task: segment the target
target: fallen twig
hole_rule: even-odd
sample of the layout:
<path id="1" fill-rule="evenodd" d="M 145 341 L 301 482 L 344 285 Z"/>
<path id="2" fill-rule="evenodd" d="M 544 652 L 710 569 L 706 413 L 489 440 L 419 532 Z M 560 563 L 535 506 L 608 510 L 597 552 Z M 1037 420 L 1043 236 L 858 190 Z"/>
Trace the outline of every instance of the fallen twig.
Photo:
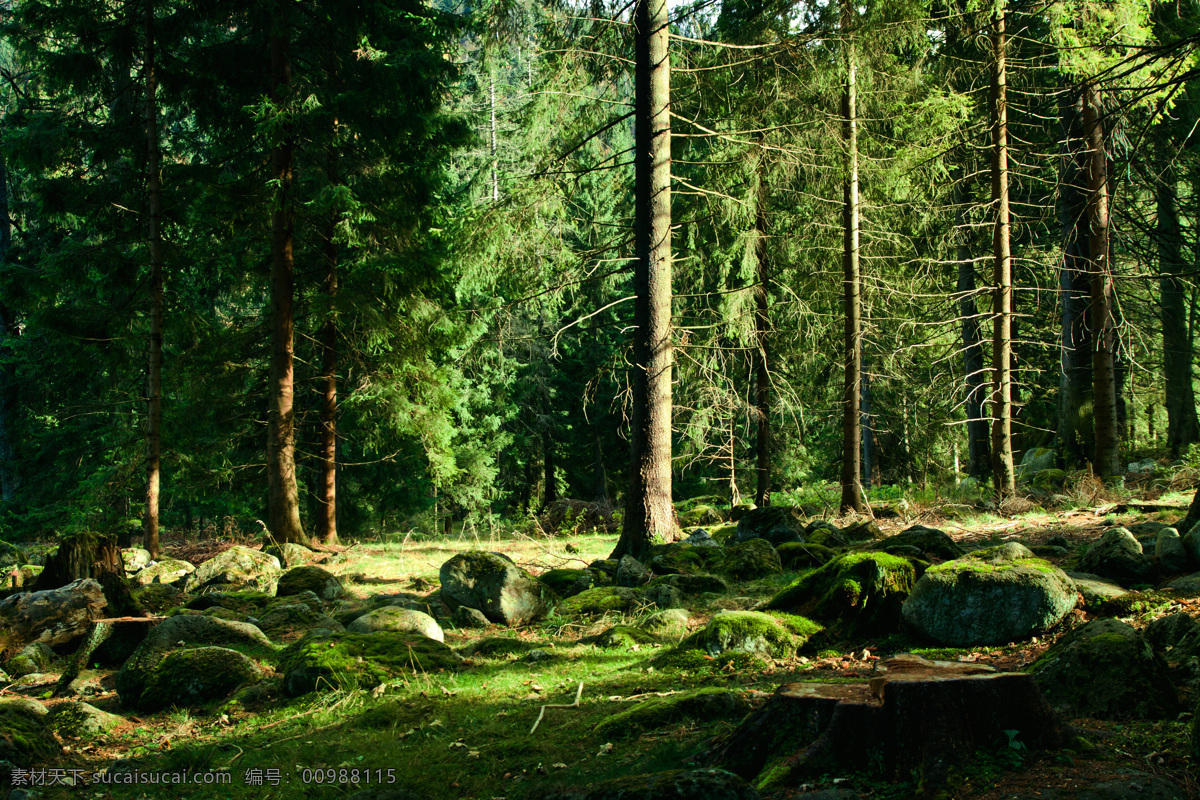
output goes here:
<path id="1" fill-rule="evenodd" d="M 530 736 L 534 733 L 540 724 L 547 708 L 579 708 L 584 683 L 580 681 L 577 689 L 577 693 L 573 702 L 569 704 L 548 704 L 542 706 L 538 717 L 530 731 Z"/>

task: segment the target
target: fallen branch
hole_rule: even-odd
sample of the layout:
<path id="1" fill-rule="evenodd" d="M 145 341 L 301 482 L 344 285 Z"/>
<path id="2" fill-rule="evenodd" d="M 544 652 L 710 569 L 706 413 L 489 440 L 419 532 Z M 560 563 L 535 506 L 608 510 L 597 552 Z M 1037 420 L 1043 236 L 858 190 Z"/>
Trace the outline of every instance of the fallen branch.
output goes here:
<path id="1" fill-rule="evenodd" d="M 548 704 L 542 706 L 538 717 L 530 731 L 531 736 L 537 729 L 544 717 L 545 712 L 547 708 L 579 708 L 584 683 L 580 681 L 577 689 L 577 693 L 573 702 L 569 704 Z"/>
<path id="2" fill-rule="evenodd" d="M 96 623 L 136 622 L 158 622 L 168 618 L 164 616 L 156 616 L 134 617 L 127 616 L 125 617 L 107 618 L 91 620 Z"/>
<path id="3" fill-rule="evenodd" d="M 632 702 L 639 701 L 644 698 L 651 697 L 665 697 L 682 693 L 682 690 L 673 690 L 675 691 L 657 692 L 651 692 L 632 695 L 627 697 L 617 696 L 611 696 L 607 699 L 611 702 Z"/>

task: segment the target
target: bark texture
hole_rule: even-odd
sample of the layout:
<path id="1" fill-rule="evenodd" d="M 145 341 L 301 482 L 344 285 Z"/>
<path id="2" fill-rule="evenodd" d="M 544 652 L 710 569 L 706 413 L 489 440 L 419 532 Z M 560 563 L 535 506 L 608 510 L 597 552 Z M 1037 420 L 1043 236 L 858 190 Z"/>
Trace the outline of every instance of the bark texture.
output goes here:
<path id="1" fill-rule="evenodd" d="M 1006 50 L 1005 14 L 1002 10 L 994 16 L 993 37 L 992 113 L 993 119 L 992 188 L 995 213 L 993 244 L 994 267 L 993 324 L 992 448 L 994 485 L 998 494 L 1008 496 L 1015 494 L 1015 478 L 1012 447 L 1012 416 L 1013 412 L 1011 367 L 1012 349 L 1012 300 L 1013 296 L 1011 264 L 1007 143 Z"/>
<path id="2" fill-rule="evenodd" d="M 163 405 L 162 371 L 163 363 L 164 270 L 162 230 L 162 195 L 156 94 L 157 80 L 155 68 L 154 0 L 145 0 L 145 64 L 147 175 L 148 207 L 148 234 L 150 265 L 150 293 L 151 305 L 147 383 L 147 470 L 146 503 L 143 527 L 143 545 L 155 560 L 159 557 L 159 518 Z"/>
<path id="3" fill-rule="evenodd" d="M 859 250 L 859 186 L 857 130 L 857 87 L 856 64 L 853 46 L 848 38 L 845 48 L 846 82 L 843 97 L 843 137 L 846 155 L 846 171 L 843 214 L 844 236 L 843 262 L 844 344 L 843 427 L 841 482 L 841 512 L 864 511 L 864 503 L 860 476 L 861 470 L 861 284 Z M 849 0 L 844 1 L 841 13 L 841 28 L 849 38 L 855 11 Z"/>
<path id="4" fill-rule="evenodd" d="M 1165 402 L 1168 417 L 1167 444 L 1173 458 L 1180 458 L 1190 444 L 1200 440 L 1200 433 L 1193 387 L 1192 347 L 1187 324 L 1187 288 L 1182 278 L 1187 269 L 1183 259 L 1177 194 L 1174 170 L 1169 165 L 1164 171 L 1156 191 L 1158 252 L 1159 260 L 1160 315 L 1163 346 L 1163 370 L 1165 382 Z"/>
<path id="5" fill-rule="evenodd" d="M 672 343 L 671 338 L 672 269 L 671 256 L 670 124 L 669 95 L 670 85 L 668 11 L 666 0 L 638 0 L 635 12 L 635 200 L 634 287 L 636 295 L 634 317 L 633 365 L 630 373 L 631 393 L 631 473 L 621 536 L 612 557 L 645 555 L 653 541 L 667 536 L 675 529 L 671 490 Z"/>
<path id="6" fill-rule="evenodd" d="M 770 355 L 769 342 L 770 330 L 769 301 L 772 281 L 767 257 L 767 202 L 769 195 L 766 172 L 765 152 L 759 146 L 758 187 L 755 221 L 755 254 L 756 258 L 755 323 L 757 349 L 755 366 L 756 486 L 755 504 L 760 508 L 770 506 L 771 462 L 770 377 Z"/>

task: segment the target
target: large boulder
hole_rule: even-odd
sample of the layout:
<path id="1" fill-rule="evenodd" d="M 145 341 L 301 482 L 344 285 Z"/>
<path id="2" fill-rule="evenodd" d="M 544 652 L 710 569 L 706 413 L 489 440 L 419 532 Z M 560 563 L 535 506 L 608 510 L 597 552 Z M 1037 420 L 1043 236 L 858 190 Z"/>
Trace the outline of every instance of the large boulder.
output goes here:
<path id="1" fill-rule="evenodd" d="M 915 586 L 903 607 L 903 618 L 920 633 L 942 644 L 958 647 L 997 645 L 1027 638 L 1056 624 L 1075 607 L 1077 596 L 1075 585 L 1062 571 L 1042 559 L 1022 557 L 995 548 L 990 552 L 985 550 L 929 568 Z"/>
<path id="2" fill-rule="evenodd" d="M 1142 634 L 1126 623 L 1116 619 L 1105 618 L 1092 621 L 1070 632 L 1044 654 L 1032 667 L 1032 674 L 1048 700 L 1057 709 L 1070 716 L 1104 719 L 1172 718 L 1178 711 L 1179 699 L 1165 663 Z"/>
<path id="3" fill-rule="evenodd" d="M 385 606 L 358 617 L 345 627 L 349 633 L 371 633 L 383 631 L 421 635 L 439 642 L 444 642 L 444 634 L 440 626 L 431 616 L 415 610 L 393 606 Z"/>
<path id="4" fill-rule="evenodd" d="M 1093 574 L 1069 571 L 1065 573 L 1073 582 L 1086 607 L 1094 608 L 1129 593 L 1126 589 L 1108 579 Z"/>
<path id="5" fill-rule="evenodd" d="M 276 596 L 296 595 L 309 590 L 323 600 L 335 600 L 345 594 L 345 589 L 340 579 L 329 571 L 314 565 L 293 566 L 279 577 Z"/>
<path id="6" fill-rule="evenodd" d="M 641 591 L 632 588 L 615 586 L 599 586 L 572 596 L 560 602 L 556 612 L 563 617 L 597 616 L 611 612 L 622 613 L 632 610 L 641 599 Z"/>
<path id="7" fill-rule="evenodd" d="M 619 586 L 634 588 L 639 587 L 649 582 L 652 578 L 652 574 L 641 562 L 629 555 L 623 555 L 619 561 L 614 583 Z"/>
<path id="8" fill-rule="evenodd" d="M 915 525 L 900 533 L 885 538 L 871 545 L 871 549 L 887 552 L 908 552 L 904 548 L 914 548 L 926 558 L 932 557 L 941 560 L 951 560 L 962 556 L 966 553 L 952 538 L 943 531 L 919 525 Z"/>
<path id="9" fill-rule="evenodd" d="M 1027 478 L 1044 470 L 1054 469 L 1057 464 L 1057 451 L 1051 448 L 1037 447 L 1025 451 L 1019 464 L 1016 469 L 1017 476 L 1021 478 Z"/>
<path id="10" fill-rule="evenodd" d="M 312 550 L 299 544 L 288 542 L 277 546 L 273 545 L 264 548 L 263 552 L 278 559 L 284 568 L 292 568 L 312 562 L 316 555 Z"/>
<path id="11" fill-rule="evenodd" d="M 705 525 L 718 524 L 724 522 L 724 515 L 711 505 L 699 504 L 679 514 L 679 523 L 682 528 L 692 528 Z"/>
<path id="12" fill-rule="evenodd" d="M 847 634 L 871 634 L 895 631 L 899 627 L 901 607 L 916 581 L 916 569 L 908 559 L 887 553 L 871 552 L 857 552 L 841 555 L 821 567 L 802 576 L 766 603 L 765 608 L 794 612 L 820 621 Z"/>
<path id="13" fill-rule="evenodd" d="M 838 528 L 825 520 L 818 520 L 810 524 L 806 532 L 805 541 L 830 547 L 843 547 L 864 546 L 868 543 L 877 541 L 884 538 L 881 528 L 875 520 L 865 520 L 842 528 Z"/>
<path id="14" fill-rule="evenodd" d="M 1180 534 L 1175 528 L 1166 527 L 1157 532 L 1155 539 L 1155 556 L 1158 560 L 1161 571 L 1166 574 L 1177 574 L 1185 572 L 1188 567 L 1188 556 Z"/>
<path id="15" fill-rule="evenodd" d="M 226 586 L 241 590 L 258 591 L 274 596 L 282 570 L 279 559 L 255 549 L 237 545 L 200 564 L 188 577 L 185 586 L 185 591 L 194 592 L 208 586 Z"/>
<path id="16" fill-rule="evenodd" d="M 45 673 L 56 671 L 58 659 L 53 650 L 46 644 L 42 642 L 33 642 L 23 648 L 5 664 L 5 669 L 13 678 L 17 678 L 32 674 Z"/>
<path id="17" fill-rule="evenodd" d="M 296 602 L 274 605 L 261 615 L 254 624 L 276 641 L 281 642 L 291 641 L 313 630 L 322 629 L 340 633 L 345 627 L 336 620 L 315 610 L 308 604 Z"/>
<path id="18" fill-rule="evenodd" d="M 1153 562 L 1143 551 L 1143 546 L 1131 532 L 1122 527 L 1115 527 L 1106 531 L 1099 540 L 1093 543 L 1077 564 L 1076 569 L 1081 572 L 1091 573 L 1113 579 L 1126 586 L 1150 582 L 1154 579 L 1156 570 Z"/>
<path id="19" fill-rule="evenodd" d="M 154 584 L 175 584 L 183 581 L 197 568 L 189 562 L 177 559 L 166 558 L 150 564 L 134 574 L 132 580 L 137 584 L 143 586 Z"/>
<path id="20" fill-rule="evenodd" d="M 747 512 L 738 520 L 735 537 L 737 542 L 745 542 L 755 539 L 763 539 L 776 546 L 787 542 L 803 542 L 805 524 L 799 509 L 779 506 L 772 506 L 762 508 L 756 508 Z"/>
<path id="21" fill-rule="evenodd" d="M 100 584 L 93 579 L 81 579 L 55 589 L 11 595 L 0 602 L 0 651 L 19 649 L 29 643 L 40 642 L 52 647 L 65 644 L 82 635 L 90 628 L 92 619 L 101 617 L 107 603 Z"/>
<path id="22" fill-rule="evenodd" d="M 149 551 L 142 548 L 131 547 L 121 549 L 120 554 L 126 573 L 131 574 L 136 573 L 151 564 L 153 560 Z"/>
<path id="23" fill-rule="evenodd" d="M 52 728 L 63 735 L 87 738 L 108 732 L 127 721 L 123 717 L 104 711 L 84 702 L 65 702 L 55 706 L 48 719 Z"/>
<path id="24" fill-rule="evenodd" d="M 711 656 L 729 652 L 744 653 L 774 658 L 789 658 L 814 635 L 821 630 L 821 626 L 803 617 L 786 614 L 770 614 L 752 611 L 723 611 L 714 615 L 705 628 L 681 641 L 679 649 L 699 649 Z"/>
<path id="25" fill-rule="evenodd" d="M 0 763 L 7 762 L 14 768 L 28 769 L 36 764 L 47 764 L 61 755 L 63 749 L 55 738 L 48 718 L 47 709 L 34 701 L 22 699 L 19 701 L 0 701 L 0 756 Z M 5 780 L 10 777 L 6 773 Z"/>
<path id="26" fill-rule="evenodd" d="M 461 605 L 478 609 L 492 622 L 512 626 L 526 625 L 544 617 L 554 596 L 551 590 L 509 559 L 494 553 L 479 551 L 469 551 L 455 555 L 440 567 L 441 597 L 453 612 Z"/>
<path id="27" fill-rule="evenodd" d="M 783 572 L 781 560 L 774 547 L 764 538 L 755 538 L 724 548 L 725 558 L 718 568 L 719 572 L 734 579 L 743 581 L 759 579 Z"/>
<path id="28" fill-rule="evenodd" d="M 240 686 L 257 682 L 263 678 L 263 671 L 247 656 L 234 650 L 221 647 L 207 646 L 170 652 L 150 670 L 145 684 L 134 705 L 143 711 L 155 711 L 171 706 L 188 707 L 227 697 Z"/>
<path id="29" fill-rule="evenodd" d="M 181 648 L 214 646 L 235 647 L 253 652 L 267 652 L 273 647 L 266 635 L 257 627 L 248 623 L 231 621 L 208 616 L 181 615 L 169 618 L 152 629 L 116 675 L 116 688 L 123 702 L 134 706 L 138 703 L 154 668 L 172 651 Z"/>
<path id="30" fill-rule="evenodd" d="M 327 631 L 316 631 L 289 647 L 282 656 L 283 688 L 288 695 L 295 697 L 315 691 L 373 687 L 400 674 L 427 673 L 456 669 L 462 659 L 444 644 L 423 636 L 389 632 L 333 634 Z"/>
<path id="31" fill-rule="evenodd" d="M 1189 567 L 1193 569 L 1200 565 L 1200 521 L 1185 533 L 1181 540 L 1185 550 L 1189 563 Z"/>

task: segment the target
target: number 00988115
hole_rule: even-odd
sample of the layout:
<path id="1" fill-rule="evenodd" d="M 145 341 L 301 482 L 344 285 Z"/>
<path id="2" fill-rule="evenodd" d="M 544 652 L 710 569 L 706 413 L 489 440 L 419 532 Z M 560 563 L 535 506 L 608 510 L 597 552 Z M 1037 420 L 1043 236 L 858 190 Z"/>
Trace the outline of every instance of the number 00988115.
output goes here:
<path id="1" fill-rule="evenodd" d="M 395 770 L 391 768 L 378 768 L 374 769 L 366 768 L 305 768 L 300 771 L 300 779 L 303 784 L 392 784 L 396 783 Z"/>

